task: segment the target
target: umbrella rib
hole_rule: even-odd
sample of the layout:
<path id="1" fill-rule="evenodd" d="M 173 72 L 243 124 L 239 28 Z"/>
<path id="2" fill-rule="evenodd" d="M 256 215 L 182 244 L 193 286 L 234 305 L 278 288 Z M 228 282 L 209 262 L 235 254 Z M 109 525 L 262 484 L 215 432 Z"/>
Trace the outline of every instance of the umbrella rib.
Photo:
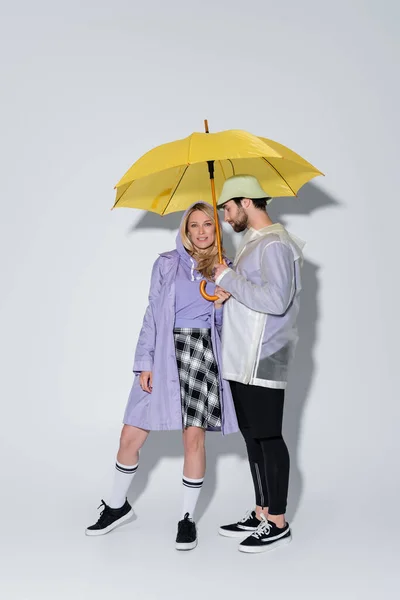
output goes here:
<path id="1" fill-rule="evenodd" d="M 182 180 L 185 175 L 187 170 L 190 165 L 187 164 L 168 201 L 164 209 L 161 214 L 165 216 L 165 212 L 170 204 Z M 264 156 L 260 157 L 268 164 L 285 183 L 290 190 L 292 191 L 293 195 L 297 197 L 297 195 L 286 179 L 279 172 L 274 165 L 269 162 Z M 130 186 L 123 192 L 123 193 L 119 199 L 118 198 L 113 207 L 114 209 L 128 190 Z M 231 164 L 232 170 L 235 174 L 235 169 L 232 160 L 228 159 Z"/>
<path id="2" fill-rule="evenodd" d="M 118 204 L 130 187 L 130 184 L 127 188 L 118 199 L 114 204 L 113 209 L 115 208 L 117 204 Z M 131 185 L 133 182 L 132 180 Z"/>
<path id="3" fill-rule="evenodd" d="M 165 212 L 170 204 L 172 200 L 172 199 L 176 192 L 189 166 L 189 163 L 185 168 L 183 173 L 182 174 L 173 191 L 164 209 L 161 214 L 163 217 L 165 214 Z"/>
<path id="4" fill-rule="evenodd" d="M 228 159 L 228 161 L 231 165 L 233 174 L 234 177 L 235 175 L 235 170 L 234 165 L 231 159 Z"/>
<path id="5" fill-rule="evenodd" d="M 265 157 L 260 157 L 266 162 L 270 165 L 270 166 L 278 175 L 285 183 L 291 191 L 292 191 L 293 195 L 297 197 L 297 195 L 284 177 L 279 172 L 274 166 L 274 165 L 269 162 Z"/>

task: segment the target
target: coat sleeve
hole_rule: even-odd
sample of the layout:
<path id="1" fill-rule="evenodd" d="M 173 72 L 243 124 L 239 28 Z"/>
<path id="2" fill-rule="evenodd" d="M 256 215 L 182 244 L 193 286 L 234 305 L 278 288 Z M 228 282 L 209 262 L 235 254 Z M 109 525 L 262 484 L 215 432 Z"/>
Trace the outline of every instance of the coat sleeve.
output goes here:
<path id="1" fill-rule="evenodd" d="M 146 310 L 135 353 L 133 370 L 137 375 L 143 371 L 152 371 L 154 355 L 156 335 L 156 326 L 154 318 L 154 302 L 160 293 L 162 277 L 160 271 L 160 257 L 155 262 L 152 271 L 149 296 L 149 303 Z"/>
<path id="2" fill-rule="evenodd" d="M 223 320 L 223 306 L 220 308 L 214 308 L 215 316 L 215 325 L 217 329 L 219 336 L 221 337 L 222 328 Z"/>
<path id="3" fill-rule="evenodd" d="M 255 311 L 278 316 L 284 315 L 291 303 L 295 292 L 295 281 L 294 256 L 290 247 L 278 240 L 267 244 L 262 252 L 260 269 L 262 284 L 258 285 L 251 282 L 231 269 L 224 271 L 217 280 L 218 284 L 232 295 L 236 300 Z"/>
<path id="4" fill-rule="evenodd" d="M 215 318 L 215 325 L 218 333 L 221 339 L 222 327 L 223 323 L 224 305 L 222 305 L 222 307 L 218 309 L 214 308 Z M 223 257 L 227 265 L 231 268 L 233 265 L 232 261 L 227 257 Z"/>

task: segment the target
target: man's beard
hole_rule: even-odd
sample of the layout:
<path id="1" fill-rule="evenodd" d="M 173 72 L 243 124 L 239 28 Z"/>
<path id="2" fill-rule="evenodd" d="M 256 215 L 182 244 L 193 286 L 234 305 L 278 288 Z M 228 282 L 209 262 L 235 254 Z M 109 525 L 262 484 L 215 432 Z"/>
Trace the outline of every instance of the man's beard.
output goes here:
<path id="1" fill-rule="evenodd" d="M 248 217 L 242 207 L 241 209 L 238 213 L 237 218 L 233 221 L 232 222 L 232 228 L 233 228 L 235 232 L 242 232 L 247 228 L 248 224 Z"/>

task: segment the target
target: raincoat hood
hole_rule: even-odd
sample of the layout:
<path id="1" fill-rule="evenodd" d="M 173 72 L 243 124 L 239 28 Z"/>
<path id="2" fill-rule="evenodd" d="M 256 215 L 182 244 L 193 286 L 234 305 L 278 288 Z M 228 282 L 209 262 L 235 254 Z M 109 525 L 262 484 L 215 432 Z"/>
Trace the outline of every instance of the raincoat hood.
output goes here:
<path id="1" fill-rule="evenodd" d="M 265 227 L 259 230 L 249 228 L 244 235 L 237 251 L 236 256 L 238 256 L 247 244 L 260 238 L 275 233 L 285 236 L 293 252 L 295 260 L 299 260 L 301 265 L 303 262 L 303 249 L 305 245 L 305 242 L 285 229 L 283 225 L 279 223 L 276 223 L 272 225 Z"/>

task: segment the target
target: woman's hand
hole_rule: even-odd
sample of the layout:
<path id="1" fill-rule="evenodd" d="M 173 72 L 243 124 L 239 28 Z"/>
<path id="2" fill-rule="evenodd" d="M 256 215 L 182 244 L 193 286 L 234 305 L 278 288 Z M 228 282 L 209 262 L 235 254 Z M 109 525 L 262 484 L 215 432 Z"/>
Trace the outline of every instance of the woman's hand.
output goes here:
<path id="1" fill-rule="evenodd" d="M 216 309 L 217 309 L 221 308 L 224 302 L 230 298 L 231 294 L 226 291 L 222 288 L 218 286 L 216 286 L 215 291 L 215 295 L 217 295 L 219 299 L 214 302 L 214 305 Z"/>
<path id="2" fill-rule="evenodd" d="M 152 380 L 153 376 L 151 371 L 145 371 L 141 372 L 139 381 L 142 389 L 147 392 L 150 393 L 152 392 Z"/>

